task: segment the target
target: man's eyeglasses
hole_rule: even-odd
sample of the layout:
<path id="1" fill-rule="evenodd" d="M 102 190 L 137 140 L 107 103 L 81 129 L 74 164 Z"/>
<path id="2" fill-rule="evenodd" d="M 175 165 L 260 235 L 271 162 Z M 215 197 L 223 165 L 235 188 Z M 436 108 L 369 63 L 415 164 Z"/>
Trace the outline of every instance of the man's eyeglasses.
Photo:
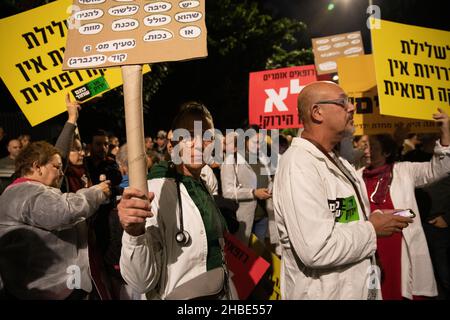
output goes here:
<path id="1" fill-rule="evenodd" d="M 337 105 L 347 110 L 350 103 L 349 97 L 345 97 L 341 98 L 332 100 L 324 100 L 316 102 L 315 104 L 319 105 L 320 104 L 332 104 Z"/>

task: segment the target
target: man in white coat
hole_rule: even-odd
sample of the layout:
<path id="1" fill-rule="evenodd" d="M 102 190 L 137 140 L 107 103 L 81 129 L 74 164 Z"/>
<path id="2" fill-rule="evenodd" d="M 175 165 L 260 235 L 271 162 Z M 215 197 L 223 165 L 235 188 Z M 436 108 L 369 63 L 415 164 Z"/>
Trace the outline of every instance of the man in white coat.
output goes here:
<path id="1" fill-rule="evenodd" d="M 354 170 L 348 162 L 338 156 L 333 150 L 343 137 L 353 132 L 353 114 L 355 109 L 342 89 L 332 82 L 315 82 L 305 87 L 299 95 L 298 102 L 299 114 L 304 127 L 301 138 L 296 138 L 281 159 L 275 179 L 273 192 L 275 216 L 279 232 L 282 251 L 281 284 L 281 295 L 283 299 L 372 299 L 380 297 L 374 256 L 377 236 L 389 235 L 406 227 L 413 220 L 391 214 L 393 210 L 384 213 L 378 210 L 366 217 L 367 197 L 360 186 Z"/>

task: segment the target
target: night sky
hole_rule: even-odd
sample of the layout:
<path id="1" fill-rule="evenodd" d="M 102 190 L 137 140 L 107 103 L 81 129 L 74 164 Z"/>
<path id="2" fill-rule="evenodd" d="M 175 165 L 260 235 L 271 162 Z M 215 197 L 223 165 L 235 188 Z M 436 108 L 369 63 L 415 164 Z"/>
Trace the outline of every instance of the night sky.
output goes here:
<path id="1" fill-rule="evenodd" d="M 364 41 L 366 53 L 370 53 L 370 34 L 366 24 L 367 19 L 369 16 L 366 12 L 369 2 L 368 0 L 261 0 L 265 7 L 276 13 L 276 16 L 293 18 L 304 22 L 307 26 L 308 37 L 312 38 L 355 31 L 361 31 Z M 379 6 L 381 10 L 381 19 L 402 23 L 444 30 L 450 30 L 450 25 L 449 2 L 442 0 L 437 1 L 415 0 L 373 0 L 373 4 Z M 329 12 L 327 8 L 331 2 L 335 5 L 334 9 Z"/>

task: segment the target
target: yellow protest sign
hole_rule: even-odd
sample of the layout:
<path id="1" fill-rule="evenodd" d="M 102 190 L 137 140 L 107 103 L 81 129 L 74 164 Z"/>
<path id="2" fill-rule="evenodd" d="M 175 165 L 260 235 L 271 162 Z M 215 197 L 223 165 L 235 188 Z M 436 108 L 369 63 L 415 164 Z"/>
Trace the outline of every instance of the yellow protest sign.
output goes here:
<path id="1" fill-rule="evenodd" d="M 393 134 L 397 130 L 401 129 L 416 133 L 420 133 L 437 132 L 437 127 L 434 121 L 426 121 L 399 117 L 380 115 L 380 106 L 376 83 L 375 69 L 372 55 L 364 55 L 362 56 L 341 58 L 337 60 L 338 66 L 339 84 L 349 96 L 356 109 L 354 116 L 355 135 L 388 133 Z"/>
<path id="2" fill-rule="evenodd" d="M 254 250 L 256 254 L 262 257 L 271 264 L 268 270 L 253 293 L 253 298 L 260 300 L 266 299 L 271 300 L 281 300 L 280 279 L 281 265 L 281 261 L 279 257 L 275 254 L 266 248 L 262 242 L 252 232 L 250 239 L 250 248 Z"/>
<path id="3" fill-rule="evenodd" d="M 442 108 L 445 112 L 450 112 L 450 32 L 408 25 L 380 20 L 380 29 L 372 28 L 373 51 L 381 110 L 382 114 L 418 119 L 431 120 L 438 107 Z"/>
<path id="4" fill-rule="evenodd" d="M 109 69 L 74 70 L 63 72 L 62 65 L 68 28 L 66 19 L 70 16 L 72 0 L 59 0 L 49 4 L 0 20 L 0 40 L 4 45 L 0 51 L 0 75 L 10 92 L 32 126 L 39 124 L 65 111 L 64 96 L 69 91 L 76 95 L 78 100 L 85 101 L 98 94 L 122 85 L 121 68 Z M 144 73 L 150 71 L 149 66 L 143 66 Z"/>

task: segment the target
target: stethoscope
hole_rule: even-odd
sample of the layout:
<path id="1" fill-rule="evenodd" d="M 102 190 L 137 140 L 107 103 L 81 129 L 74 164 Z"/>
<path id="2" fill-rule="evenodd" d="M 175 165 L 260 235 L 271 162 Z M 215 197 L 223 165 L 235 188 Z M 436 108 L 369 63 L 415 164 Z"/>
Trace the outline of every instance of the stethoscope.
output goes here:
<path id="1" fill-rule="evenodd" d="M 176 233 L 175 238 L 176 242 L 182 246 L 187 246 L 190 240 L 190 234 L 185 230 L 184 229 L 183 214 L 182 201 L 180 187 L 180 180 L 178 172 L 176 172 L 175 166 L 176 165 L 172 162 L 169 163 L 169 168 L 175 172 L 175 178 L 177 190 L 178 203 L 179 209 L 179 231 Z"/>
<path id="2" fill-rule="evenodd" d="M 185 230 L 184 231 L 183 213 L 182 200 L 181 196 L 180 183 L 180 176 L 178 172 L 177 172 L 175 168 L 175 164 L 172 162 L 169 163 L 169 168 L 175 172 L 175 178 L 177 189 L 177 194 L 179 209 L 179 230 L 175 235 L 175 239 L 178 244 L 182 246 L 185 246 L 189 244 L 191 238 L 189 233 Z M 219 213 L 220 211 L 218 207 L 214 200 L 215 207 Z M 221 227 L 220 228 L 220 232 L 223 236 L 223 231 Z"/>

